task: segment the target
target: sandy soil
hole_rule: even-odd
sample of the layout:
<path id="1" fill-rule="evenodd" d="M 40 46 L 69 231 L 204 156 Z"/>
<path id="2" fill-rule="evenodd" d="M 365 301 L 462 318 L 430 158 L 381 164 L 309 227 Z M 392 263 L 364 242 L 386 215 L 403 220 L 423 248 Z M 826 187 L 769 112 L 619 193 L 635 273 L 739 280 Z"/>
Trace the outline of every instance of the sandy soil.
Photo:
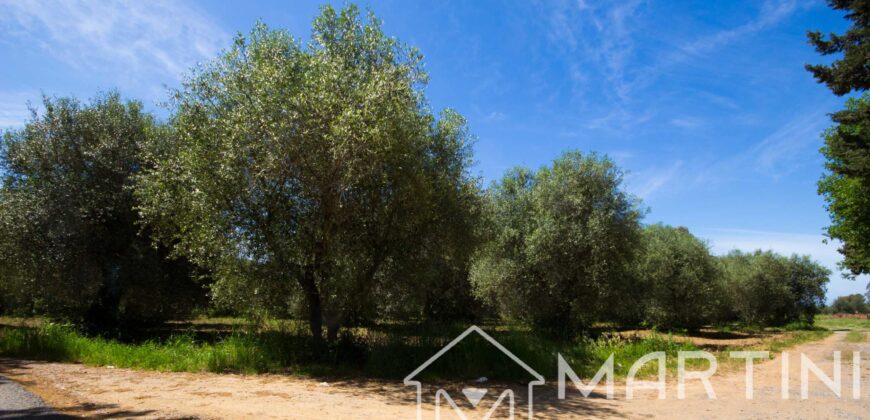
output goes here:
<path id="1" fill-rule="evenodd" d="M 721 350 L 727 348 L 756 346 L 780 338 L 785 334 L 781 333 L 760 332 L 758 333 L 734 332 L 721 332 L 711 329 L 703 329 L 694 333 L 690 336 L 677 335 L 669 336 L 668 338 L 677 342 L 689 342 L 704 349 L 711 350 Z M 647 337 L 654 333 L 650 330 L 628 330 L 620 332 L 619 335 L 626 338 L 639 337 Z"/>
<path id="2" fill-rule="evenodd" d="M 174 418 L 276 418 L 305 419 L 416 418 L 415 388 L 405 386 L 399 381 L 344 381 L 325 383 L 310 379 L 271 375 L 248 376 L 220 374 L 160 373 L 65 364 L 17 361 L 0 359 L 0 373 L 19 382 L 57 408 L 70 414 L 93 417 Z M 640 391 L 633 400 L 625 400 L 624 386 L 617 385 L 615 401 L 602 398 L 585 398 L 569 384 L 566 400 L 556 399 L 556 390 L 551 386 L 535 388 L 535 418 L 807 418 L 870 418 L 870 342 L 856 344 L 843 342 L 844 333 L 837 333 L 822 341 L 806 344 L 790 350 L 790 400 L 781 399 L 781 358 L 755 364 L 754 400 L 745 400 L 745 377 L 742 371 L 724 371 L 710 379 L 718 399 L 709 400 L 699 380 L 687 381 L 687 399 L 677 400 L 676 384 L 668 383 L 666 400 L 657 400 L 654 391 Z M 833 350 L 843 351 L 842 376 L 842 397 L 838 398 L 810 373 L 809 399 L 802 400 L 800 390 L 800 352 L 805 354 L 830 376 L 833 371 Z M 493 404 L 499 393 L 488 392 L 475 411 L 460 391 L 461 386 L 448 390 L 469 418 L 482 418 Z M 852 355 L 853 351 L 862 351 L 861 378 L 866 382 L 860 392 L 860 399 L 852 399 Z M 513 386 L 517 398 L 517 418 L 525 418 L 525 388 Z M 424 418 L 434 418 L 433 390 L 424 390 Z M 446 403 L 441 418 L 458 418 Z M 507 415 L 508 411 L 498 410 L 496 415 Z"/>

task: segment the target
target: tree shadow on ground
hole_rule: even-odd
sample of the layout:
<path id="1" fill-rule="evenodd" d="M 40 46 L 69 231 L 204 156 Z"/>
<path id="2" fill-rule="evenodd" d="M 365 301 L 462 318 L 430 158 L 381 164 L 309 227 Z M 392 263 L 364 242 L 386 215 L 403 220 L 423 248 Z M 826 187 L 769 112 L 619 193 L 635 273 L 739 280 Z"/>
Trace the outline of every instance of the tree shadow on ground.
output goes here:
<path id="1" fill-rule="evenodd" d="M 56 409 L 45 407 L 34 408 L 15 410 L 16 409 L 8 410 L 0 409 L 0 419 L 63 419 L 63 420 L 80 418 L 84 417 L 94 419 L 115 419 L 145 417 L 154 414 L 156 410 L 119 410 L 117 405 L 111 404 L 84 404 L 80 405 L 60 407 Z M 75 415 L 61 414 L 63 413 L 72 413 Z"/>
<path id="2" fill-rule="evenodd" d="M 17 409 L 0 409 L 0 419 L 73 419 L 74 417 L 58 413 L 50 408 L 43 407 L 39 408 Z"/>
<path id="3" fill-rule="evenodd" d="M 471 418 L 480 418 L 494 406 L 499 396 L 507 390 L 513 391 L 515 418 L 526 418 L 529 400 L 528 387 L 523 384 L 500 382 L 488 382 L 484 384 L 474 384 L 475 387 L 484 388 L 488 391 L 477 407 L 473 406 L 461 391 L 470 384 L 451 381 L 440 381 L 431 383 L 424 383 L 421 388 L 421 400 L 423 411 L 430 413 L 436 409 L 436 393 L 440 389 L 445 391 L 461 411 Z M 586 398 L 570 391 L 567 399 L 559 399 L 555 386 L 546 384 L 534 387 L 532 399 L 535 419 L 554 419 L 563 418 L 567 415 L 597 418 L 604 417 L 618 417 L 622 414 L 614 407 L 614 403 L 601 393 L 593 392 Z M 338 392 L 358 398 L 376 398 L 389 405 L 408 406 L 416 405 L 417 392 L 415 386 L 408 386 L 398 381 L 355 379 L 345 379 L 328 383 L 331 392 Z M 506 398 L 495 410 L 491 418 L 510 418 L 510 407 Z M 439 403 L 444 413 L 452 413 L 454 409 L 447 400 L 442 398 Z"/>

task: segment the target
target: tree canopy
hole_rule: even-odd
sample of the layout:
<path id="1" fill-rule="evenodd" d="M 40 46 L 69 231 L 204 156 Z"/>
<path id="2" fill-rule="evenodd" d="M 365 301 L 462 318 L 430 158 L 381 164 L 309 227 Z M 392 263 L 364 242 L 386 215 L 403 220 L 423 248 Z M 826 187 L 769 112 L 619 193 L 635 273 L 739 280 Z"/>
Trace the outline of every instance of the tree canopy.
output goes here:
<path id="1" fill-rule="evenodd" d="M 33 311 L 102 326 L 125 322 L 141 321 L 179 316 L 204 294 L 199 286 L 191 281 L 191 267 L 183 261 L 166 260 L 166 251 L 152 248 L 147 230 L 140 233 L 140 220 L 134 208 L 132 177 L 142 169 L 140 150 L 147 137 L 159 129 L 138 102 L 123 102 L 116 93 L 98 96 L 87 105 L 70 98 L 44 98 L 42 115 L 35 113 L 23 129 L 10 131 L 4 134 L 0 158 L 4 173 L 0 201 L 0 264 L 6 297 Z"/>
<path id="2" fill-rule="evenodd" d="M 819 192 L 825 199 L 832 220 L 827 232 L 830 237 L 842 241 L 840 251 L 844 256 L 843 266 L 853 275 L 870 273 L 870 206 L 868 200 L 870 188 L 870 132 L 867 128 L 870 123 L 870 107 L 867 95 L 847 100 L 846 109 L 833 114 L 832 118 L 836 125 L 825 133 L 825 145 L 821 150 L 826 158 L 826 171 L 819 183 Z M 833 9 L 846 11 L 845 18 L 853 22 L 844 35 L 831 34 L 826 38 L 819 32 L 808 32 L 809 41 L 822 55 L 843 54 L 829 65 L 806 65 L 820 83 L 824 83 L 837 95 L 866 91 L 870 84 L 870 4 L 867 0 L 829 0 L 829 4 Z"/>
<path id="3" fill-rule="evenodd" d="M 314 339 L 320 339 L 324 321 L 331 340 L 347 316 L 409 297 L 406 306 L 427 298 L 409 293 L 438 278 L 446 269 L 467 270 L 467 253 L 461 248 L 473 245 L 477 184 L 469 174 L 471 140 L 461 115 L 446 109 L 438 119 L 427 108 L 422 89 L 427 80 L 419 52 L 385 36 L 373 15 L 363 19 L 355 5 L 337 11 L 326 5 L 314 23 L 311 41 L 304 46 L 287 33 L 258 24 L 248 37 L 239 36 L 227 52 L 195 73 L 175 95 L 171 125 L 174 131 L 153 143 L 148 155 L 155 165 L 139 179 L 137 194 L 142 203 L 140 208 L 163 240 L 174 245 L 177 252 L 210 269 L 215 277 L 214 297 L 250 309 L 267 310 L 275 305 L 297 304 L 305 308 Z"/>
<path id="4" fill-rule="evenodd" d="M 829 236 L 843 241 L 840 250 L 844 257 L 843 265 L 854 275 L 870 273 L 870 191 L 870 105 L 866 97 L 851 99 L 847 102 L 847 109 L 834 114 L 833 118 L 837 125 L 825 132 L 825 146 L 821 149 L 827 160 L 825 167 L 827 171 L 819 182 L 819 191 L 825 199 L 827 208 L 831 216 L 831 224 L 827 230 Z"/>
<path id="5" fill-rule="evenodd" d="M 787 257 L 768 251 L 758 251 L 751 253 L 733 251 L 722 258 L 724 273 L 724 291 L 729 301 L 727 305 L 738 319 L 746 324 L 769 325 L 782 325 L 795 321 L 804 321 L 812 324 L 814 316 L 824 304 L 826 286 L 829 281 L 830 271 L 812 260 L 807 256 L 794 255 Z"/>
<path id="6" fill-rule="evenodd" d="M 833 9 L 846 12 L 845 18 L 851 22 L 849 29 L 843 34 L 830 33 L 826 38 L 820 31 L 809 31 L 807 35 L 809 42 L 822 55 L 842 54 L 841 58 L 828 65 L 819 65 L 807 64 L 806 69 L 811 72 L 820 83 L 825 83 L 836 95 L 841 96 L 853 91 L 863 91 L 870 88 L 870 73 L 868 67 L 870 61 L 870 1 L 864 0 L 828 0 L 828 4 Z"/>
<path id="7" fill-rule="evenodd" d="M 686 228 L 680 227 L 676 228 L 659 224 L 645 227 L 643 233 L 643 250 L 638 260 L 638 277 L 646 295 L 645 314 L 644 319 L 653 325 L 668 328 L 697 328 L 714 319 L 718 301 L 721 297 L 719 285 L 719 272 L 716 260 L 710 255 L 707 244 L 692 235 Z"/>
<path id="8" fill-rule="evenodd" d="M 606 308 L 608 299 L 627 289 L 631 281 L 630 264 L 636 252 L 640 231 L 639 221 L 642 214 L 636 199 L 622 189 L 622 173 L 609 159 L 568 151 L 550 165 L 535 172 L 522 168 L 511 170 L 489 192 L 489 216 L 492 227 L 491 238 L 476 260 L 472 272 L 472 281 L 477 295 L 496 307 L 507 317 L 527 322 L 539 328 L 563 335 L 572 333 L 589 325 Z"/>

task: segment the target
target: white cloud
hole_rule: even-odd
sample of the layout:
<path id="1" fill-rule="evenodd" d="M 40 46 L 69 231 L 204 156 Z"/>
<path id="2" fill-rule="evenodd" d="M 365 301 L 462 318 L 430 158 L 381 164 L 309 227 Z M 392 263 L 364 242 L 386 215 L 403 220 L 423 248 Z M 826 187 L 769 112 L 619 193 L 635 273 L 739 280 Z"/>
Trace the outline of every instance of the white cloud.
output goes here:
<path id="1" fill-rule="evenodd" d="M 157 73 L 164 82 L 176 81 L 179 75 L 200 61 L 216 54 L 223 46 L 228 45 L 229 37 L 201 11 L 189 5 L 174 1 L 48 1 L 21 0 L 0 2 L 0 24 L 7 37 L 14 37 L 41 47 L 57 58 L 76 68 L 110 73 L 131 84 L 142 76 Z"/>

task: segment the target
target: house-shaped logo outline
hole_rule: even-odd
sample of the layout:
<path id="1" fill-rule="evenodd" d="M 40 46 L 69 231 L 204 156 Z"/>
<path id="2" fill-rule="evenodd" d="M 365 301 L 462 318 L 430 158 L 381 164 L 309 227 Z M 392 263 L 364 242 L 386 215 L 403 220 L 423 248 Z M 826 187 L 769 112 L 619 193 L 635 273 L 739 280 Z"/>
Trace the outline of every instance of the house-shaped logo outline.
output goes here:
<path id="1" fill-rule="evenodd" d="M 528 383 L 528 420 L 533 419 L 533 387 L 545 383 L 544 377 L 529 366 L 492 337 L 477 326 L 472 325 L 417 368 L 405 377 L 403 382 L 407 386 L 416 386 L 417 390 L 417 420 L 422 420 L 422 383 L 413 378 L 428 367 L 460 342 L 471 333 L 475 332 L 486 340 L 520 366 L 536 379 Z M 438 390 L 447 394 L 442 388 Z M 510 410 L 513 412 L 513 405 Z"/>

